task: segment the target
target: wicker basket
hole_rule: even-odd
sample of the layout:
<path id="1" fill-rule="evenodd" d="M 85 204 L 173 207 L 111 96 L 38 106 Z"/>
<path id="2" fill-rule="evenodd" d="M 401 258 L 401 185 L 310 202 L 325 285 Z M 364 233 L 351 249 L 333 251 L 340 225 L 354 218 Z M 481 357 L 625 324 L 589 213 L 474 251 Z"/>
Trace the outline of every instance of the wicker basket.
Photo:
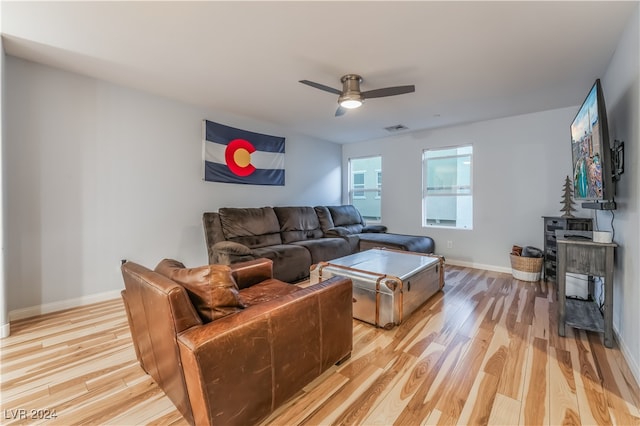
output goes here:
<path id="1" fill-rule="evenodd" d="M 536 281 L 540 280 L 543 262 L 543 258 L 527 257 L 518 256 L 514 255 L 510 255 L 511 260 L 512 272 L 514 278 L 519 280 L 528 281 Z"/>

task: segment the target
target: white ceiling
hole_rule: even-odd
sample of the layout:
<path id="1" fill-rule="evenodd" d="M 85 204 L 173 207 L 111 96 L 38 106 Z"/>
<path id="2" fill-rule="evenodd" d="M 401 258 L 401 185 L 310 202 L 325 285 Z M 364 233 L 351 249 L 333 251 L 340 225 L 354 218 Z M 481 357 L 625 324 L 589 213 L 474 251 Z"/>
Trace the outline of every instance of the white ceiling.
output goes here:
<path id="1" fill-rule="evenodd" d="M 627 21 L 639 2 L 480 2 L 391 2 L 288 1 L 226 2 L 1 2 L 3 44 L 8 54 L 113 82 L 193 104 L 270 123 L 330 141 L 346 143 L 388 136 L 383 128 L 401 123 L 413 131 L 570 106 L 580 104 L 594 80 L 604 73 Z M 337 96 L 298 83 L 302 78 L 340 89 L 339 77 L 350 72 L 363 75 L 362 90 L 415 83 L 416 93 L 369 100 L 361 108 L 335 118 Z"/>

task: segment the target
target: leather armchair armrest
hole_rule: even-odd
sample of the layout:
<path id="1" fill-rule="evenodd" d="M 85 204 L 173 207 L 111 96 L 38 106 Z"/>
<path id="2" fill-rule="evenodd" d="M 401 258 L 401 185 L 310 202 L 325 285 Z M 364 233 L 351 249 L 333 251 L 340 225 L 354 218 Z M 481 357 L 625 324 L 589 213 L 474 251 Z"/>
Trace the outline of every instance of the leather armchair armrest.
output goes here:
<path id="1" fill-rule="evenodd" d="M 273 261 L 265 258 L 260 258 L 258 259 L 242 262 L 229 265 L 233 276 L 239 288 L 241 289 L 249 287 L 273 277 Z"/>

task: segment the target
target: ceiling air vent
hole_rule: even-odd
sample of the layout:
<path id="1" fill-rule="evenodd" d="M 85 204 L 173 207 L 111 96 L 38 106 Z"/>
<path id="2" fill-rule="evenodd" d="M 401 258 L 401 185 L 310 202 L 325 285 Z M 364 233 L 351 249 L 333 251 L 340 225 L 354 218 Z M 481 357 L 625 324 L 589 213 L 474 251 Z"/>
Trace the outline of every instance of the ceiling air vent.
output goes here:
<path id="1" fill-rule="evenodd" d="M 390 126 L 383 128 L 389 132 L 396 132 L 406 130 L 409 128 L 401 124 L 399 124 L 397 125 Z"/>

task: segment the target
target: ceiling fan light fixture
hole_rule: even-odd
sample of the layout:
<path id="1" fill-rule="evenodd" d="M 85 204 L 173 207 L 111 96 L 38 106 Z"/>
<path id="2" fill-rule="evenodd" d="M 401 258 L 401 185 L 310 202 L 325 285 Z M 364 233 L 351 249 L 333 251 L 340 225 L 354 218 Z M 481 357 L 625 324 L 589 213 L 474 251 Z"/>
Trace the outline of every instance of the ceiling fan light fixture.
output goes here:
<path id="1" fill-rule="evenodd" d="M 362 79 L 359 75 L 353 74 L 349 74 L 342 77 L 341 81 L 343 84 L 343 91 L 341 96 L 339 97 L 338 102 L 341 107 L 349 109 L 354 109 L 360 107 L 363 101 L 359 85 Z"/>
<path id="2" fill-rule="evenodd" d="M 362 101 L 358 99 L 341 99 L 339 102 L 340 106 L 344 108 L 350 109 L 354 109 L 359 107 L 362 105 Z"/>

